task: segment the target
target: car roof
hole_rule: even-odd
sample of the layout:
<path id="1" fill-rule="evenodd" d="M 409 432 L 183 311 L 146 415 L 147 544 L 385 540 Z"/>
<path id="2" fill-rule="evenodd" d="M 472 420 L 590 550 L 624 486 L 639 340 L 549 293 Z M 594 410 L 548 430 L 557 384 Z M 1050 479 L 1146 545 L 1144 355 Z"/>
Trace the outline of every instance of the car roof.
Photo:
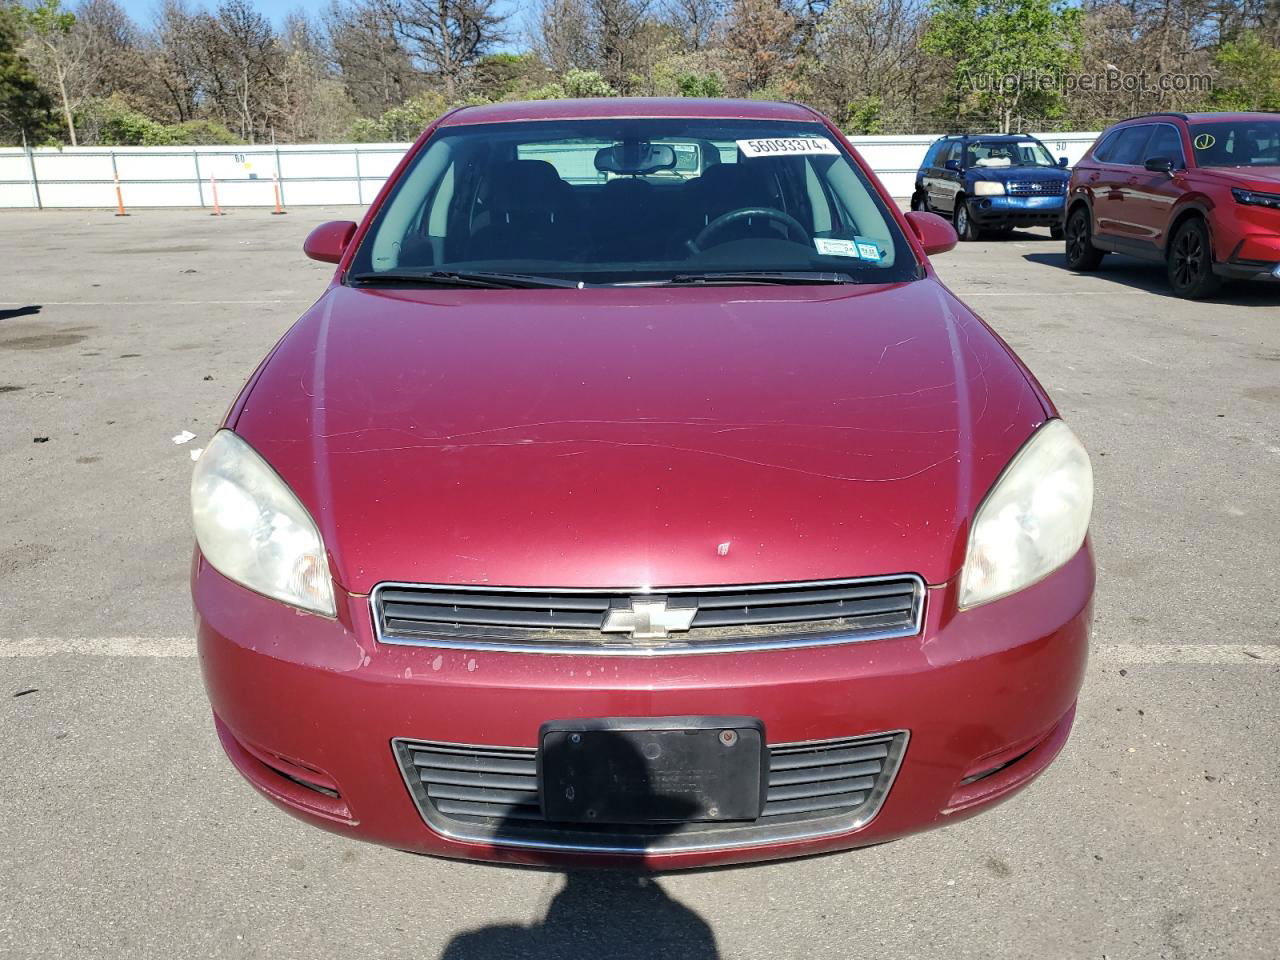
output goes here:
<path id="1" fill-rule="evenodd" d="M 962 140 L 966 139 L 988 141 L 1008 141 L 1012 142 L 1038 138 L 1031 134 L 957 134 L 955 135 L 945 135 L 939 140 Z"/>
<path id="2" fill-rule="evenodd" d="M 442 121 L 443 126 L 539 120 L 638 118 L 692 118 L 741 119 L 814 122 L 820 119 L 817 113 L 798 103 L 726 99 L 675 98 L 591 98 L 497 103 L 464 107 L 446 116 Z"/>
<path id="3" fill-rule="evenodd" d="M 1231 111 L 1184 113 L 1170 111 L 1168 112 L 1156 112 L 1130 117 L 1118 122 L 1115 126 L 1124 124 L 1173 118 L 1191 122 L 1203 122 L 1241 120 L 1280 120 L 1280 113 L 1268 111 Z"/>

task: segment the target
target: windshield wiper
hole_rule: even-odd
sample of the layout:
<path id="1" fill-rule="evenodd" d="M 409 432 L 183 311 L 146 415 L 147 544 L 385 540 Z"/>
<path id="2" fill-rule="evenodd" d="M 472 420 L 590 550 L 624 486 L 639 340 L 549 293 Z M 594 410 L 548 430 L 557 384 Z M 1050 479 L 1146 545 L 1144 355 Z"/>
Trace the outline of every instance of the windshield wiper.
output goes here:
<path id="1" fill-rule="evenodd" d="M 386 271 L 369 271 L 349 275 L 350 281 L 362 283 L 390 283 L 423 286 L 444 286 L 501 289 L 551 288 L 579 288 L 579 282 L 556 278 L 525 274 L 478 271 L 421 270 L 390 270 Z"/>
<path id="2" fill-rule="evenodd" d="M 841 273 L 799 272 L 756 272 L 742 271 L 694 274 L 690 273 L 673 275 L 664 285 L 718 285 L 756 284 L 779 285 L 845 284 L 858 282 L 848 275 Z"/>

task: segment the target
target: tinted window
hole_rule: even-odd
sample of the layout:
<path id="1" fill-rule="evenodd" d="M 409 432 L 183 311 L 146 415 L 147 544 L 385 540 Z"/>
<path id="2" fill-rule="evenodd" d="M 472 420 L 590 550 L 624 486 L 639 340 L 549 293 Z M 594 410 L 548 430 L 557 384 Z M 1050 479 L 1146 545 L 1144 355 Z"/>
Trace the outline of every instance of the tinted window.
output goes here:
<path id="1" fill-rule="evenodd" d="M 1112 131 L 1101 138 L 1099 144 L 1093 151 L 1093 158 L 1098 161 L 1103 162 L 1108 162 L 1110 154 L 1114 147 L 1122 131 Z"/>
<path id="2" fill-rule="evenodd" d="M 1107 156 L 1107 162 L 1114 164 L 1127 165 L 1142 165 L 1145 146 L 1152 133 L 1152 124 L 1141 124 L 1125 128 L 1119 133 L 1116 143 Z"/>
<path id="3" fill-rule="evenodd" d="M 1154 131 L 1145 149 L 1144 161 L 1157 158 L 1172 159 L 1177 166 L 1185 166 L 1185 160 L 1182 146 L 1181 135 L 1177 128 L 1168 124 L 1161 124 L 1156 126 Z"/>
<path id="4" fill-rule="evenodd" d="M 922 163 L 922 167 L 930 167 L 936 164 L 939 156 L 946 144 L 945 142 L 935 142 L 928 150 Z"/>
<path id="5" fill-rule="evenodd" d="M 858 282 L 894 282 L 916 278 L 918 266 L 894 218 L 863 172 L 817 123 L 682 118 L 554 120 L 443 127 L 428 141 L 397 180 L 355 256 L 350 273 L 372 283 L 383 273 L 421 274 L 433 271 L 517 273 L 594 284 L 666 282 L 675 274 L 714 272 L 835 272 Z"/>
<path id="6" fill-rule="evenodd" d="M 1244 120 L 1194 124 L 1189 128 L 1197 166 L 1280 166 L 1280 120 Z"/>

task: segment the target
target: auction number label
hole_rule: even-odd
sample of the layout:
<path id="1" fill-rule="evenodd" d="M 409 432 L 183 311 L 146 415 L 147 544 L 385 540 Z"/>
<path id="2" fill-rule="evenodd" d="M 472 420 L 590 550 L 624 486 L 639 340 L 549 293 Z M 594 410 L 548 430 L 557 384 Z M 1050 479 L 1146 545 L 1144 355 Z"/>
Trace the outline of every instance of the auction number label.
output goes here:
<path id="1" fill-rule="evenodd" d="M 739 150 L 748 158 L 794 155 L 839 155 L 839 149 L 829 139 L 816 137 L 797 137 L 795 138 L 779 138 L 740 140 L 736 141 Z"/>

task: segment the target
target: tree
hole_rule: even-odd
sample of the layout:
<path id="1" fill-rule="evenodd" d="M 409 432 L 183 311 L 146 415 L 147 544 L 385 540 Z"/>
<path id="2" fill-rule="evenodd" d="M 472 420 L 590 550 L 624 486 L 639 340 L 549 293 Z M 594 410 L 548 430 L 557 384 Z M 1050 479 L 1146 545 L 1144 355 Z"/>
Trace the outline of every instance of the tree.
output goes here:
<path id="1" fill-rule="evenodd" d="M 78 145 L 73 112 L 91 93 L 101 66 L 101 48 L 92 32 L 79 25 L 74 14 L 61 8 L 59 0 L 40 0 L 25 12 L 28 31 L 27 54 L 44 83 L 56 91 L 71 146 Z"/>
<path id="2" fill-rule="evenodd" d="M 1041 89 L 1041 78 L 1060 76 L 1080 62 L 1082 12 L 1060 0 L 932 0 L 930 7 L 931 18 L 921 43 L 923 50 L 949 58 L 955 67 L 952 89 L 958 107 L 971 99 L 998 115 L 1002 131 L 1009 132 L 1019 110 L 1031 105 L 1042 110 L 1061 96 L 1053 89 Z"/>
<path id="3" fill-rule="evenodd" d="M 797 17 L 779 0 L 734 0 L 729 12 L 725 43 L 738 93 L 747 94 L 764 90 L 779 77 L 792 60 L 798 50 Z"/>
<path id="4" fill-rule="evenodd" d="M 593 66 L 609 85 L 620 91 L 626 91 L 631 84 L 633 75 L 639 72 L 647 52 L 642 37 L 651 0 L 588 0 L 587 9 L 594 48 Z"/>
<path id="5" fill-rule="evenodd" d="M 534 40 L 537 51 L 554 74 L 562 75 L 571 69 L 584 69 L 595 65 L 595 54 L 586 0 L 542 0 Z"/>
<path id="6" fill-rule="evenodd" d="M 442 80 L 446 99 L 451 102 L 458 98 L 463 79 L 468 69 L 504 37 L 501 18 L 495 10 L 497 0 L 383 0 L 385 13 L 400 37 L 404 39 L 410 52 L 422 67 Z"/>
<path id="7" fill-rule="evenodd" d="M 1259 110 L 1280 111 L 1280 49 L 1265 42 L 1259 34 L 1251 32 L 1243 35 L 1239 40 L 1223 44 L 1215 59 L 1220 78 L 1211 98 L 1212 105 L 1219 110 Z"/>
<path id="8" fill-rule="evenodd" d="M 723 24 L 724 6 L 722 0 L 666 0 L 665 16 L 678 32 L 687 51 L 699 52 L 709 47 L 716 38 Z"/>
<path id="9" fill-rule="evenodd" d="M 391 107 L 404 102 L 421 89 L 420 75 L 413 65 L 411 55 L 399 38 L 380 0 L 363 0 L 353 4 L 334 4 L 325 16 L 325 25 L 328 36 L 328 54 L 344 88 L 357 110 L 366 115 L 379 114 Z"/>
<path id="10" fill-rule="evenodd" d="M 183 0 L 165 0 L 157 13 L 155 28 L 150 40 L 149 60 L 152 74 L 163 90 L 174 120 L 184 122 L 195 117 L 202 99 L 200 57 L 197 43 L 201 20 L 187 8 Z"/>
<path id="11" fill-rule="evenodd" d="M 914 128 L 922 103 L 927 112 L 936 87 L 918 44 L 923 27 L 921 5 L 915 0 L 834 0 L 820 19 L 812 41 L 815 58 L 821 63 L 824 83 L 815 90 L 815 104 L 853 132 L 870 134 Z"/>
<path id="12" fill-rule="evenodd" d="M 283 50 L 269 21 L 245 0 L 227 0 L 218 8 L 216 16 L 200 14 L 195 17 L 192 46 L 196 61 L 198 87 L 227 125 L 238 127 L 241 137 L 251 143 L 269 134 L 272 126 L 272 111 L 279 84 L 278 75 L 283 66 Z"/>
<path id="13" fill-rule="evenodd" d="M 21 37 L 17 14 L 6 6 L 0 6 L 0 142 L 30 141 L 36 139 L 49 122 L 50 101 L 40 88 L 34 70 L 20 50 Z"/>

